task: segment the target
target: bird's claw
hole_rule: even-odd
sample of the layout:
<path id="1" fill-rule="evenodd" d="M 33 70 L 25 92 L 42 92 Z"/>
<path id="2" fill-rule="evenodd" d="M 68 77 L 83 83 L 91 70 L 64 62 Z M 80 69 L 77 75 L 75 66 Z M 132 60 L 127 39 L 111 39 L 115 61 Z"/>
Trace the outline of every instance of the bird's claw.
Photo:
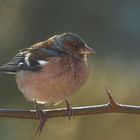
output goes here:
<path id="1" fill-rule="evenodd" d="M 67 121 L 69 121 L 73 115 L 73 111 L 72 107 L 71 107 L 69 102 L 66 100 L 65 99 L 66 107 L 66 114 L 68 117 Z"/>
<path id="2" fill-rule="evenodd" d="M 36 115 L 39 121 L 39 127 L 38 127 L 35 135 L 40 135 L 42 131 L 46 121 L 47 121 L 48 118 L 46 113 L 41 110 L 42 109 L 39 109 L 37 105 L 35 105 Z"/>

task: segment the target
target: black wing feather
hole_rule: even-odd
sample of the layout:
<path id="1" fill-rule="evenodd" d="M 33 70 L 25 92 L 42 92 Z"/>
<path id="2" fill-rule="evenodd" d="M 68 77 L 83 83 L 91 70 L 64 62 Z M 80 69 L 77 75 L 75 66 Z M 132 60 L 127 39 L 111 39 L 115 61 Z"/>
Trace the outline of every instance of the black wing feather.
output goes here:
<path id="1" fill-rule="evenodd" d="M 9 62 L 1 66 L 0 69 L 1 72 L 10 73 L 14 74 L 19 71 L 22 70 L 36 71 L 40 69 L 41 68 L 43 67 L 39 64 L 38 60 L 43 60 L 47 58 L 48 57 L 56 57 L 61 55 L 65 53 L 63 52 L 61 52 L 57 50 L 55 50 L 51 48 L 43 48 L 39 47 L 41 48 L 36 48 L 33 53 L 32 51 L 31 53 L 31 48 L 30 50 L 26 49 L 23 50 L 16 54 L 16 56 Z M 36 52 L 40 53 L 41 55 L 38 56 L 33 59 L 32 58 L 32 57 L 35 52 Z M 43 55 L 45 54 L 45 58 L 42 58 L 42 54 Z M 28 54 L 32 54 L 30 55 L 28 57 Z"/>
<path id="2" fill-rule="evenodd" d="M 29 70 L 34 71 L 39 69 L 40 68 L 39 63 L 35 62 L 30 62 L 30 65 L 28 65 L 25 61 L 26 53 L 22 52 L 19 53 L 9 62 L 1 66 L 0 69 L 1 72 L 11 73 L 15 74 L 17 71 L 24 70 Z"/>

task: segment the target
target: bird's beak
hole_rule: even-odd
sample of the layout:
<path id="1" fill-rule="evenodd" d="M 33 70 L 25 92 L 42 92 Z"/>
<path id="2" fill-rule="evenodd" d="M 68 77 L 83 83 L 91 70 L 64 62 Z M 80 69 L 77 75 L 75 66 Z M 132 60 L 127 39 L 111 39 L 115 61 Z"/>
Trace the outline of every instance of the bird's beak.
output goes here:
<path id="1" fill-rule="evenodd" d="M 84 54 L 87 55 L 92 54 L 96 54 L 96 52 L 91 48 L 86 45 L 80 52 L 80 54 Z"/>

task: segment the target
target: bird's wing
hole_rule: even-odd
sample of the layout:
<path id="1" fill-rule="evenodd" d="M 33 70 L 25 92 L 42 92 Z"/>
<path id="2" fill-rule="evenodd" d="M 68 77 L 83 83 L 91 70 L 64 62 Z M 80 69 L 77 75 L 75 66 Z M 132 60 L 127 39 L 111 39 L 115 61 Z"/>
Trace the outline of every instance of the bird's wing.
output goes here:
<path id="1" fill-rule="evenodd" d="M 40 69 L 43 65 L 48 63 L 47 60 L 48 57 L 56 57 L 62 55 L 63 53 L 50 47 L 45 43 L 41 42 L 42 43 L 38 43 L 34 45 L 30 48 L 24 49 L 20 51 L 15 56 L 11 61 L 5 64 L 0 67 L 0 71 L 3 72 L 11 74 L 14 74 L 19 71 L 22 70 L 36 71 Z"/>
<path id="2" fill-rule="evenodd" d="M 5 64 L 0 67 L 0 71 L 5 72 L 11 74 L 15 74 L 17 71 L 22 70 L 38 70 L 39 68 L 39 66 L 36 61 L 36 64 L 31 64 L 29 60 L 28 60 L 30 56 L 30 53 L 27 51 L 22 51 L 24 52 L 20 51 L 22 52 L 17 53 L 13 59 L 9 62 Z"/>

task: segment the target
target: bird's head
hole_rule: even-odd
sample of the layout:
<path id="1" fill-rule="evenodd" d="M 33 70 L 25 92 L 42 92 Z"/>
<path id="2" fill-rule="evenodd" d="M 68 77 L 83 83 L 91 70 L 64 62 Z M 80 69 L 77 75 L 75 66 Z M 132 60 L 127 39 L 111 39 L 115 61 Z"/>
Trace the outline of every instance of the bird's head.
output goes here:
<path id="1" fill-rule="evenodd" d="M 64 33 L 62 34 L 53 36 L 53 41 L 54 39 L 55 43 L 54 47 L 58 47 L 55 49 L 59 49 L 59 50 L 64 52 L 65 53 L 71 55 L 75 55 L 83 57 L 84 56 L 91 54 L 95 54 L 95 51 L 91 48 L 87 46 L 87 45 L 82 38 L 77 35 L 73 33 Z"/>

